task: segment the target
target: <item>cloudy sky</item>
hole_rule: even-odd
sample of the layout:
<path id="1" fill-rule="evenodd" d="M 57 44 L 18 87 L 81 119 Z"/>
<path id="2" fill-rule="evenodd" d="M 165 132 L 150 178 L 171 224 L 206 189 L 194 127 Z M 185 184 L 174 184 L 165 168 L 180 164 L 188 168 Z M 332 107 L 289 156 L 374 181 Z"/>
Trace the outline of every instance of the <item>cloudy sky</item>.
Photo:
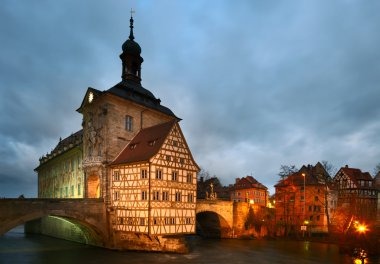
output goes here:
<path id="1" fill-rule="evenodd" d="M 257 1 L 187 0 L 177 1 L 73 0 L 55 1 L 3 0 L 0 7 L 0 197 L 15 197 L 22 193 L 28 197 L 36 196 L 37 178 L 33 170 L 38 164 L 39 157 L 52 150 L 58 141 L 81 128 L 81 115 L 75 111 L 81 102 L 88 86 L 104 91 L 120 81 L 121 69 L 120 53 L 122 44 L 129 36 L 129 9 L 135 8 L 135 40 L 140 44 L 144 60 L 142 72 L 143 86 L 151 91 L 182 120 L 181 125 L 196 160 L 200 166 L 221 179 L 224 184 L 232 183 L 235 178 L 251 174 L 272 190 L 281 164 L 313 164 L 321 160 L 328 160 L 337 167 L 347 165 L 371 172 L 380 160 L 380 21 L 378 0 L 340 0 L 332 1 L 310 0 Z"/>

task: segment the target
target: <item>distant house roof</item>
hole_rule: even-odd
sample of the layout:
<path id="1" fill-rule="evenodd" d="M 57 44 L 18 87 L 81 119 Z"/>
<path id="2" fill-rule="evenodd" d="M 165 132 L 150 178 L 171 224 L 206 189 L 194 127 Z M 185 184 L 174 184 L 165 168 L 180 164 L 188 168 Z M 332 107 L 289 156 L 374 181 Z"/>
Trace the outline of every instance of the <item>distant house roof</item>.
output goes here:
<path id="1" fill-rule="evenodd" d="M 237 178 L 235 183 L 232 188 L 233 190 L 246 189 L 252 188 L 265 189 L 266 191 L 267 187 L 262 184 L 255 179 L 255 178 L 251 176 L 247 176 L 245 177 L 240 178 L 242 179 Z"/>
<path id="2" fill-rule="evenodd" d="M 315 175 L 309 173 L 305 173 L 300 171 L 298 172 L 296 172 L 290 175 L 284 179 L 282 179 L 273 187 L 282 187 L 292 185 L 296 186 L 300 186 L 304 184 L 304 183 L 307 185 L 318 185 L 319 183 L 317 177 L 315 177 Z M 305 180 L 304 178 L 305 176 Z"/>
<path id="3" fill-rule="evenodd" d="M 294 173 L 279 181 L 274 187 L 283 187 L 291 185 L 298 186 L 305 184 L 308 185 L 324 185 L 327 181 L 327 183 L 332 188 L 332 183 L 330 175 L 328 173 L 320 162 L 317 162 L 315 166 L 310 165 L 303 165 L 299 171 Z"/>
<path id="4" fill-rule="evenodd" d="M 367 181 L 372 181 L 372 183 L 374 179 L 372 177 L 369 172 L 363 172 L 359 169 L 355 168 L 350 168 L 346 166 L 347 167 L 342 167 L 338 173 L 337 174 L 338 176 L 339 172 L 341 172 L 345 174 L 348 177 L 359 187 L 360 187 L 360 185 L 358 181 L 362 180 Z"/>
<path id="5" fill-rule="evenodd" d="M 171 121 L 143 129 L 134 137 L 120 153 L 111 164 L 112 165 L 122 164 L 129 163 L 145 161 L 150 161 L 148 160 L 157 154 L 168 135 L 173 127 L 177 122 L 177 120 L 171 120 Z"/>

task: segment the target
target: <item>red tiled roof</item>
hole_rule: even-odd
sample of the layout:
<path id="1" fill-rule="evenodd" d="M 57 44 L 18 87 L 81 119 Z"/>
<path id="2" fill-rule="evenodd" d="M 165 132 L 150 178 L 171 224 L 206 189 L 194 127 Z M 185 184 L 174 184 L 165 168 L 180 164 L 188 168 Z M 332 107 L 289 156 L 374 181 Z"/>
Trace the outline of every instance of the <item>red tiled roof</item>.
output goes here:
<path id="1" fill-rule="evenodd" d="M 232 188 L 234 190 L 245 189 L 250 188 L 267 189 L 267 187 L 261 183 L 251 176 L 245 176 L 247 177 L 243 177 L 238 181 L 240 182 L 235 183 Z"/>
<path id="2" fill-rule="evenodd" d="M 112 165 L 122 164 L 143 161 L 147 161 L 155 155 L 156 155 L 170 132 L 173 127 L 178 121 L 174 119 L 168 122 L 143 129 L 135 136 L 129 144 L 125 147 L 111 164 Z"/>
<path id="3" fill-rule="evenodd" d="M 359 169 L 353 168 L 342 167 L 344 168 L 341 168 L 342 171 L 353 180 L 365 180 L 369 181 L 374 180 L 368 172 L 363 172 Z"/>
<path id="4" fill-rule="evenodd" d="M 302 172 L 295 172 L 284 179 L 279 181 L 275 186 L 276 187 L 281 187 L 285 186 L 290 185 L 300 186 L 304 184 L 304 179 L 306 185 L 318 185 L 318 181 L 314 175 L 306 173 L 304 177 Z M 306 177 L 305 179 L 303 178 Z"/>

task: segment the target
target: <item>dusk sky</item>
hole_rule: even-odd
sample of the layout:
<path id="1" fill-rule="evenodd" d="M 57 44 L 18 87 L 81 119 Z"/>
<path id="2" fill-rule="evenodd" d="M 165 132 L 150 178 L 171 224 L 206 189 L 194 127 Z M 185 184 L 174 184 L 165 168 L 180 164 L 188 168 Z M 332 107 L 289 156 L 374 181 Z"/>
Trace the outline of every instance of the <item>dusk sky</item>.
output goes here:
<path id="1" fill-rule="evenodd" d="M 135 39 L 142 47 L 142 85 L 148 89 L 178 116 L 183 119 L 180 124 L 196 162 L 212 175 L 217 175 L 225 185 L 233 183 L 235 178 L 251 175 L 268 187 L 272 195 L 281 164 L 294 164 L 299 167 L 326 159 L 338 168 L 347 164 L 371 173 L 380 160 L 380 0 L 340 0 L 332 1 L 310 0 L 256 1 L 188 0 L 176 1 L 74 0 L 54 1 L 4 0 L 0 6 L 0 111 L 0 197 L 37 196 L 37 174 L 32 170 L 38 166 L 38 159 L 54 148 L 59 140 L 81 129 L 81 115 L 75 111 L 80 105 L 88 87 L 106 91 L 121 80 L 121 45 L 129 36 L 130 8 L 135 9 Z"/>

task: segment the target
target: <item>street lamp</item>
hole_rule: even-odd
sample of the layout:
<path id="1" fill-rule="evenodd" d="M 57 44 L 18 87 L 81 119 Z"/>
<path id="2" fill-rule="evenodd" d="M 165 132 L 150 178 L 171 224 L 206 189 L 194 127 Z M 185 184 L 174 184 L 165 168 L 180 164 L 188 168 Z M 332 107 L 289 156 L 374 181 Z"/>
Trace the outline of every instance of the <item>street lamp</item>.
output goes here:
<path id="1" fill-rule="evenodd" d="M 304 200 L 303 215 L 303 225 L 304 225 L 306 221 L 305 217 L 306 207 L 306 189 L 305 187 L 306 183 L 305 185 L 306 174 L 304 173 L 302 173 L 304 184 L 304 191 L 303 189 L 304 193 Z M 305 229 L 303 232 L 303 237 L 305 234 Z"/>
<path id="2" fill-rule="evenodd" d="M 306 189 L 305 187 L 306 183 L 305 185 L 306 174 L 304 173 L 302 173 L 304 186 L 303 185 L 304 189 L 304 202 L 303 215 L 303 219 L 305 222 L 305 218 L 306 204 Z"/>

